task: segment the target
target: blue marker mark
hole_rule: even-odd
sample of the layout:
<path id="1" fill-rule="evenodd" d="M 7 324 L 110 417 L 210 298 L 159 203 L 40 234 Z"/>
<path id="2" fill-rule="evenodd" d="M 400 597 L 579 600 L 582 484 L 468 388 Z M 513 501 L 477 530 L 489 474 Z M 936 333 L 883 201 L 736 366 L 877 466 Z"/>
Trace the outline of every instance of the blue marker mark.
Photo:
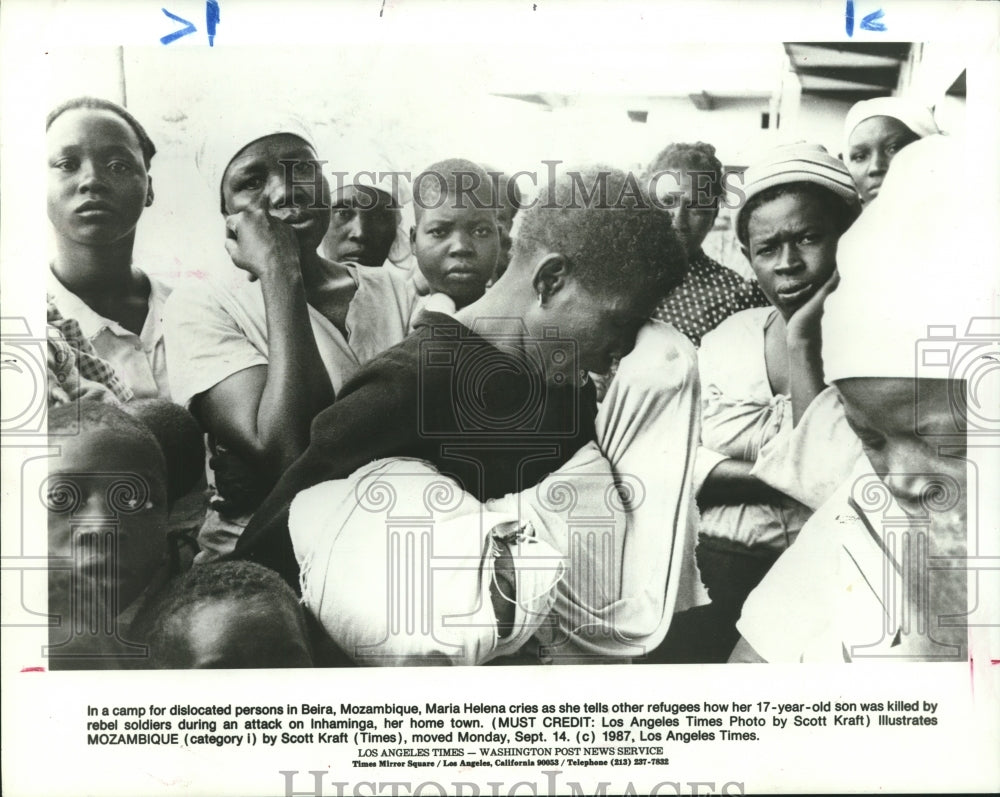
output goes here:
<path id="1" fill-rule="evenodd" d="M 885 23 L 877 21 L 884 17 L 884 11 L 880 8 L 875 11 L 868 14 L 863 17 L 859 26 L 863 30 L 878 32 L 884 32 L 886 29 Z M 855 18 L 854 0 L 846 0 L 845 23 L 846 32 L 849 37 L 853 37 Z"/>
<path id="2" fill-rule="evenodd" d="M 216 27 L 220 21 L 220 8 L 218 0 L 209 0 L 206 3 L 206 23 L 208 39 L 210 47 L 214 46 L 214 40 L 216 33 Z"/>
<path id="3" fill-rule="evenodd" d="M 185 27 L 175 31 L 160 38 L 161 44 L 167 45 L 191 33 L 196 32 L 196 28 L 193 23 L 162 8 L 162 12 L 169 18 L 177 22 L 184 23 Z"/>
<path id="4" fill-rule="evenodd" d="M 879 9 L 867 15 L 861 20 L 860 29 L 878 32 L 882 32 L 886 30 L 885 24 L 877 21 L 883 17 L 884 13 L 882 9 Z"/>

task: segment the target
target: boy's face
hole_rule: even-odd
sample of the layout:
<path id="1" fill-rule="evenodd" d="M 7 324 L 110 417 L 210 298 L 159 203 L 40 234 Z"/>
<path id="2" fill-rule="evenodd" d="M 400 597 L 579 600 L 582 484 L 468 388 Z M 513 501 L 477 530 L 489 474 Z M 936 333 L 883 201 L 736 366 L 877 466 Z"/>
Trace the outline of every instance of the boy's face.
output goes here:
<path id="1" fill-rule="evenodd" d="M 249 209 L 257 209 L 269 205 L 269 213 L 293 229 L 302 252 L 314 252 L 325 235 L 330 222 L 329 203 L 329 188 L 325 178 L 321 178 L 320 197 L 314 197 L 314 176 L 321 167 L 313 147 L 296 135 L 282 133 L 268 136 L 253 142 L 239 152 L 228 165 L 222 179 L 222 195 L 226 214 L 233 214 Z M 287 180 L 285 165 L 280 161 L 293 161 Z"/>
<path id="2" fill-rule="evenodd" d="M 485 292 L 487 282 L 493 275 L 499 251 L 499 235 L 495 211 L 490 209 L 458 208 L 454 197 L 449 195 L 440 207 L 423 209 L 411 234 L 411 242 L 420 269 L 433 291 L 443 293 L 455 300 L 457 306 L 462 307 L 480 298 Z M 464 204 L 471 205 L 469 198 L 464 198 Z"/>
<path id="3" fill-rule="evenodd" d="M 162 455 L 120 432 L 106 429 L 96 429 L 60 440 L 61 453 L 53 462 L 48 483 L 48 525 L 49 557 L 64 558 L 71 569 L 64 569 L 55 563 L 50 573 L 50 595 L 59 603 L 95 595 L 99 602 L 109 601 L 117 588 L 119 613 L 132 603 L 150 582 L 164 561 L 167 542 L 167 497 Z M 75 576 L 78 594 L 70 596 L 73 582 L 70 576 Z M 128 486 L 137 481 L 145 488 L 137 490 Z"/>
<path id="4" fill-rule="evenodd" d="M 195 607 L 190 613 L 184 635 L 188 669 L 220 668 L 274 668 L 311 667 L 313 663 L 303 625 L 293 608 L 285 601 L 272 602 L 262 597 L 248 600 L 226 599 L 215 600 Z"/>
<path id="5" fill-rule="evenodd" d="M 960 410 L 964 395 L 960 383 L 937 379 L 853 378 L 837 381 L 836 388 L 842 397 L 847 421 L 858 437 L 872 466 L 904 511 L 917 517 L 930 514 L 932 524 L 952 526 L 964 533 L 966 468 L 965 456 L 966 441 L 953 413 Z M 947 509 L 941 485 L 958 485 L 958 504 Z"/>
<path id="6" fill-rule="evenodd" d="M 325 253 L 331 259 L 338 262 L 355 262 L 365 266 L 378 267 L 384 264 L 395 239 L 397 219 L 396 211 L 391 206 L 392 198 L 386 193 L 372 189 L 361 194 L 355 186 L 346 186 L 333 199 L 330 228 L 325 240 Z"/>
<path id="7" fill-rule="evenodd" d="M 112 111 L 92 109 L 72 109 L 55 118 L 46 135 L 48 171 L 47 192 L 48 215 L 59 237 L 83 244 L 110 244 L 133 234 L 142 210 L 152 202 L 152 190 L 138 138 L 129 125 Z"/>
<path id="8" fill-rule="evenodd" d="M 746 251 L 761 289 L 773 306 L 788 320 L 831 276 L 836 266 L 836 252 L 839 237 L 823 203 L 811 195 L 795 193 L 780 196 L 754 209 L 747 225 L 748 240 Z"/>

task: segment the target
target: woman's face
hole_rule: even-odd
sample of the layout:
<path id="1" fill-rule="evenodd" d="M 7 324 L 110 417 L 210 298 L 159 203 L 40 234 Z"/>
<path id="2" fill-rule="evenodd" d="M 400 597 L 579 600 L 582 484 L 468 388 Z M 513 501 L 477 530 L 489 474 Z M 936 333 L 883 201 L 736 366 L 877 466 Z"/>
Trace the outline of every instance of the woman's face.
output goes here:
<path id="1" fill-rule="evenodd" d="M 367 187 L 359 190 L 356 186 L 350 185 L 345 187 L 333 198 L 330 227 L 324 242 L 324 253 L 331 259 L 338 262 L 348 261 L 371 267 L 381 267 L 387 258 L 396 236 L 398 212 L 392 205 L 392 197 L 384 192 Z"/>
<path id="2" fill-rule="evenodd" d="M 846 160 L 846 164 L 861 198 L 862 204 L 867 204 L 877 196 L 892 158 L 904 147 L 920 138 L 897 118 L 885 116 L 876 116 L 867 119 L 858 124 L 850 135 Z"/>
<path id="3" fill-rule="evenodd" d="M 680 167 L 671 167 L 677 169 L 679 176 L 679 184 L 663 201 L 671 217 L 674 229 L 681 241 L 689 258 L 698 253 L 705 239 L 713 227 L 718 213 L 718 205 L 710 200 L 708 193 L 708 178 L 702 173 L 687 171 Z M 665 185 L 669 178 L 664 178 Z"/>
<path id="4" fill-rule="evenodd" d="M 929 516 L 933 525 L 960 530 L 963 540 L 965 524 L 966 464 L 965 421 L 967 410 L 965 387 L 962 382 L 938 379 L 866 378 L 849 378 L 836 381 L 836 388 L 842 399 L 846 420 L 861 442 L 863 449 L 875 472 L 887 487 L 903 510 L 913 516 Z"/>
<path id="5" fill-rule="evenodd" d="M 113 243 L 132 235 L 143 209 L 152 202 L 152 190 L 137 135 L 121 117 L 108 110 L 79 108 L 68 110 L 55 119 L 46 134 L 48 169 L 47 201 L 48 215 L 59 237 L 83 244 L 99 245 Z"/>
<path id="6" fill-rule="evenodd" d="M 321 165 L 312 146 L 296 135 L 281 133 L 258 139 L 241 150 L 228 165 L 222 179 L 222 192 L 225 212 L 229 214 L 269 206 L 271 215 L 293 228 L 302 252 L 315 252 L 324 236 L 330 223 L 329 187 L 321 173 Z"/>

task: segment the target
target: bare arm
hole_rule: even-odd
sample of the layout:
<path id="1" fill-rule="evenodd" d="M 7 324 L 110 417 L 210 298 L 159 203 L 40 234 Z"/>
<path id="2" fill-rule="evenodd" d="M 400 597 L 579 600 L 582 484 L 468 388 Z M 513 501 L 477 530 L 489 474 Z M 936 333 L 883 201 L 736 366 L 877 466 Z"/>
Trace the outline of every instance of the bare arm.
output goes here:
<path id="1" fill-rule="evenodd" d="M 839 282 L 839 275 L 835 270 L 832 275 L 800 309 L 786 323 L 786 334 L 789 362 L 789 391 L 791 395 L 793 423 L 797 424 L 815 397 L 825 389 L 821 350 L 821 340 L 820 323 L 825 299 L 836 287 Z"/>
<path id="2" fill-rule="evenodd" d="M 264 298 L 269 353 L 267 366 L 256 366 L 233 374 L 202 394 L 192 406 L 209 430 L 230 449 L 275 479 L 302 453 L 308 444 L 310 423 L 316 414 L 334 401 L 334 392 L 313 335 L 299 261 L 298 245 L 291 230 L 262 209 L 244 211 L 226 220 L 230 236 L 225 244 L 235 264 L 260 281 Z"/>
<path id="3" fill-rule="evenodd" d="M 697 502 L 702 510 L 712 506 L 738 504 L 773 504 L 781 501 L 785 495 L 749 473 L 754 463 L 733 459 L 721 460 L 709 473 L 697 496 Z"/>

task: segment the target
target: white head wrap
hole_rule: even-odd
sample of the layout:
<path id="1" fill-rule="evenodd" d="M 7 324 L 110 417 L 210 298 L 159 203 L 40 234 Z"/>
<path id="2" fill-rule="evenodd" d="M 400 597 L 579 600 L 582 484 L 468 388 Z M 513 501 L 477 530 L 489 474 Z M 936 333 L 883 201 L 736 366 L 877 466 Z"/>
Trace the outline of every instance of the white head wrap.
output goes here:
<path id="1" fill-rule="evenodd" d="M 520 528 L 516 514 L 487 512 L 477 500 L 422 460 L 400 458 L 376 461 L 341 480 L 326 482 L 299 493 L 290 507 L 289 528 L 300 569 L 303 600 L 335 642 L 358 663 L 366 665 L 479 664 L 518 650 L 549 615 L 563 567 L 562 558 L 552 547 L 536 538 L 530 526 Z M 515 627 L 510 635 L 499 639 L 490 590 L 501 542 L 509 544 L 516 576 Z"/>
<path id="2" fill-rule="evenodd" d="M 268 136 L 284 133 L 296 135 L 314 147 L 312 134 L 304 120 L 292 112 L 283 109 L 248 107 L 242 112 L 229 109 L 207 121 L 209 129 L 202 146 L 196 154 L 196 165 L 214 194 L 221 199 L 222 178 L 228 165 L 240 151 L 253 142 Z M 329 169 L 328 165 L 321 168 Z"/>
<path id="3" fill-rule="evenodd" d="M 896 155 L 878 197 L 842 237 L 838 247 L 839 286 L 825 301 L 822 328 L 824 374 L 828 382 L 851 377 L 956 378 L 954 363 L 943 359 L 957 338 L 989 332 L 989 318 L 997 315 L 997 265 L 1000 249 L 995 225 L 1000 213 L 996 187 L 966 166 L 964 149 L 951 137 L 931 136 L 907 146 Z M 930 346 L 924 341 L 943 333 L 943 343 Z"/>
<path id="4" fill-rule="evenodd" d="M 330 161 L 327 165 L 327 174 L 342 173 L 337 177 L 330 177 L 331 191 L 335 201 L 337 189 L 351 185 L 374 188 L 392 197 L 398 207 L 396 233 L 387 258 L 394 265 L 403 264 L 411 255 L 409 231 L 414 222 L 412 203 L 412 190 L 408 173 L 395 168 L 388 157 L 367 142 L 342 139 L 326 145 Z M 326 252 L 327 244 L 325 239 L 320 251 Z"/>
<path id="5" fill-rule="evenodd" d="M 930 109 L 911 100 L 899 97 L 884 97 L 858 102 L 850 109 L 845 119 L 843 149 L 842 154 L 846 158 L 849 152 L 851 134 L 860 123 L 872 117 L 885 116 L 896 119 L 921 138 L 940 133 Z"/>
<path id="6" fill-rule="evenodd" d="M 810 182 L 827 189 L 853 209 L 860 210 L 858 195 L 853 181 L 843 162 L 829 154 L 823 146 L 804 142 L 797 142 L 774 147 L 749 166 L 744 175 L 743 192 L 746 198 L 736 214 L 736 228 L 740 230 L 740 220 L 749 201 L 758 194 L 774 186 L 797 182 Z"/>

